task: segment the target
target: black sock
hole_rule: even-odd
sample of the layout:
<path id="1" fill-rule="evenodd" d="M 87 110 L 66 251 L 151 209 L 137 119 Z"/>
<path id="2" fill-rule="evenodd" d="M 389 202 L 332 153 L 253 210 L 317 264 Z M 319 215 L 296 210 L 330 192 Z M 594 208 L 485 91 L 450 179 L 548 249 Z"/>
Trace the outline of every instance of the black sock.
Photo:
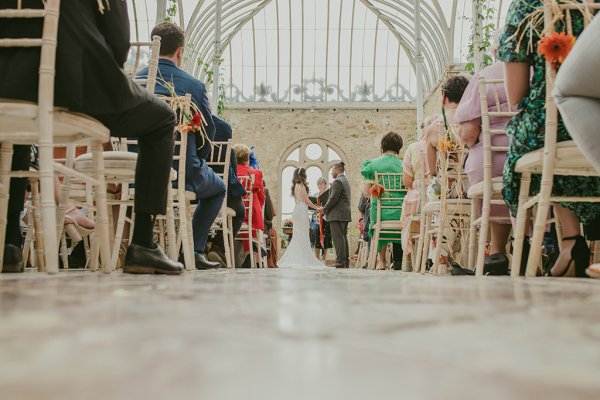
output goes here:
<path id="1" fill-rule="evenodd" d="M 153 249 L 156 245 L 153 239 L 153 233 L 154 219 L 151 214 L 143 213 L 135 213 L 135 223 L 133 235 L 132 239 L 132 243 L 138 245 Z"/>
<path id="2" fill-rule="evenodd" d="M 23 242 L 23 238 L 20 226 L 20 212 L 8 212 L 7 215 L 7 224 L 6 229 L 5 244 L 11 244 L 21 248 Z"/>

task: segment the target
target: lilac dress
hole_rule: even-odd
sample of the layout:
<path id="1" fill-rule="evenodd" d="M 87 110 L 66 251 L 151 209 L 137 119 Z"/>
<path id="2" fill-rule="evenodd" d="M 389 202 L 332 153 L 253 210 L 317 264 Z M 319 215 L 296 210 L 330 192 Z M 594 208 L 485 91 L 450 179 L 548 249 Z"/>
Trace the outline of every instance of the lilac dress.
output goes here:
<path id="1" fill-rule="evenodd" d="M 504 63 L 498 62 L 481 71 L 472 78 L 463 95 L 455 115 L 455 123 L 475 122 L 481 125 L 481 108 L 479 88 L 479 75 L 489 79 L 504 79 Z M 465 171 L 469 179 L 469 184 L 473 185 L 484 180 L 484 159 L 482 134 L 480 134 L 478 142 L 469 149 L 469 153 L 465 165 Z M 502 177 L 507 152 L 492 152 L 492 177 Z M 490 117 L 490 126 L 492 130 L 504 129 L 511 117 Z M 491 217 L 509 217 L 508 208 L 504 205 L 491 205 Z M 502 111 L 508 111 L 509 106 L 505 89 L 503 85 L 497 87 L 497 92 Z M 507 147 L 509 142 L 508 135 L 493 135 L 492 140 L 492 146 L 498 146 Z M 495 98 L 496 89 L 490 84 L 487 94 L 489 107 L 495 107 L 496 103 Z M 508 220 L 502 223 L 510 223 Z"/>

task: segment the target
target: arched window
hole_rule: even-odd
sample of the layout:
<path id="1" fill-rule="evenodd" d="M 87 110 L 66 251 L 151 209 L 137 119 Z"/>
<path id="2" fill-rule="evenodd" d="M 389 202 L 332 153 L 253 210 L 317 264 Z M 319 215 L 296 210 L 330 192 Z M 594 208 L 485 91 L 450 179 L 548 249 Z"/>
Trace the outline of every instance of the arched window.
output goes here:
<path id="1" fill-rule="evenodd" d="M 333 143 L 322 139 L 306 139 L 290 146 L 284 153 L 279 164 L 279 202 L 281 221 L 290 218 L 294 207 L 294 201 L 291 195 L 291 182 L 295 168 L 302 167 L 306 169 L 308 177 L 310 196 L 318 192 L 317 181 L 320 177 L 324 177 L 328 182 L 332 182 L 331 170 L 335 164 L 341 161 L 347 162 L 346 158 L 341 149 Z"/>

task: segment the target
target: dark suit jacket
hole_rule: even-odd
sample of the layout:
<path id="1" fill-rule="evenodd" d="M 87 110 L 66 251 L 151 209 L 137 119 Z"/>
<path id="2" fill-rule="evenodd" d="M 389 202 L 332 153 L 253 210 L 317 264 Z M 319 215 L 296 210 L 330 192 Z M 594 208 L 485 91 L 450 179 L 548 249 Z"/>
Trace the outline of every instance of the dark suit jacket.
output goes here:
<path id="1" fill-rule="evenodd" d="M 130 109 L 140 104 L 147 99 L 143 89 L 129 79 L 122 69 L 130 47 L 129 21 L 127 11 L 127 3 L 123 0 L 109 0 L 110 8 L 106 7 L 104 14 L 100 14 L 97 0 L 62 0 L 60 10 L 56 64 L 55 93 L 55 104 L 72 110 L 93 115 L 116 114 Z M 40 54 L 39 48 L 0 48 L 0 97 L 33 101 L 37 101 L 39 60 Z M 0 38 L 41 37 L 42 19 L 2 19 L 0 26 Z M 23 6 L 29 8 L 41 8 L 41 0 L 23 0 Z M 16 1 L 1 0 L 0 8 L 14 7 Z"/>
<path id="2" fill-rule="evenodd" d="M 351 205 L 350 207 L 351 190 L 350 185 L 344 173 L 337 177 L 332 184 L 330 190 L 329 199 L 327 203 L 324 207 L 326 218 L 328 222 L 332 222 L 336 221 L 347 222 L 351 222 Z"/>

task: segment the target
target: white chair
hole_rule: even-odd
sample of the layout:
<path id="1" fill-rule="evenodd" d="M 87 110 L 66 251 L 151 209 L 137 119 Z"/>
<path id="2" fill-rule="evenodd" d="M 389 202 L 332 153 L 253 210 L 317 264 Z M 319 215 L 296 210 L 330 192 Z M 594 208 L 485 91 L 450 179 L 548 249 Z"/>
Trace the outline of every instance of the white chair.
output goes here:
<path id="1" fill-rule="evenodd" d="M 235 239 L 237 241 L 244 242 L 248 245 L 251 268 L 262 268 L 263 266 L 262 255 L 260 254 L 261 248 L 261 238 L 257 230 L 252 228 L 253 224 L 253 193 L 252 189 L 254 185 L 254 176 L 241 176 L 237 178 L 245 189 L 247 193 L 242 199 L 247 217 Z M 254 256 L 253 245 L 255 245 L 259 252 L 258 259 Z"/>
<path id="2" fill-rule="evenodd" d="M 509 150 L 507 146 L 492 146 L 492 136 L 506 135 L 505 130 L 491 130 L 490 123 L 490 118 L 501 118 L 512 117 L 518 113 L 510 110 L 513 108 L 509 106 L 502 107 L 498 90 L 504 88 L 504 79 L 486 79 L 480 76 L 479 83 L 482 126 L 483 162 L 484 180 L 471 186 L 468 191 L 468 196 L 471 200 L 471 231 L 469 237 L 469 267 L 475 266 L 476 275 L 483 276 L 486 246 L 490 221 L 505 222 L 510 222 L 510 218 L 490 217 L 491 204 L 505 205 L 502 195 L 503 177 L 492 177 L 492 158 L 494 152 L 505 153 Z M 489 106 L 488 92 L 491 88 L 493 95 L 493 106 Z M 481 201 L 483 210 L 478 218 L 478 205 Z M 477 243 L 477 228 L 479 224 L 479 240 Z"/>
<path id="3" fill-rule="evenodd" d="M 216 219 L 211 230 L 214 232 L 221 231 L 223 239 L 227 268 L 234 268 L 234 251 L 233 246 L 234 242 L 233 231 L 233 218 L 236 214 L 231 208 L 227 207 L 227 203 L 229 172 L 231 160 L 232 139 L 225 142 L 212 142 L 210 155 L 207 163 L 225 183 L 227 187 L 224 201 L 219 215 Z"/>
<path id="4" fill-rule="evenodd" d="M 377 199 L 377 203 L 372 201 L 371 206 L 376 208 L 377 221 L 373 227 L 373 236 L 371 239 L 371 246 L 368 265 L 368 269 L 374 269 L 377 262 L 377 254 L 378 244 L 380 240 L 388 240 L 401 241 L 402 228 L 400 222 L 400 217 L 396 220 L 386 220 L 382 221 L 382 211 L 398 211 L 398 215 L 401 216 L 402 206 L 402 199 L 407 191 L 403 185 L 403 177 L 401 173 L 382 173 L 376 172 L 374 182 L 384 187 L 384 193 Z M 381 235 L 387 235 L 382 239 Z M 382 263 L 386 260 L 378 260 Z"/>
<path id="5" fill-rule="evenodd" d="M 70 112 L 54 107 L 54 88 L 55 60 L 60 0 L 48 0 L 43 3 L 43 9 L 23 9 L 19 1 L 16 9 L 0 9 L 0 18 L 43 18 L 43 31 L 42 38 L 0 39 L 0 47 L 41 47 L 39 75 L 38 103 L 33 103 L 10 100 L 0 100 L 0 141 L 2 145 L 0 167 L 0 238 L 3 243 L 5 238 L 6 216 L 10 178 L 38 176 L 41 189 L 41 226 L 45 258 L 45 266 L 48 273 L 58 273 L 58 240 L 56 206 L 54 199 L 54 174 L 80 179 L 94 185 L 94 199 L 96 206 L 96 230 L 92 256 L 95 260 L 100 256 L 103 272 L 110 272 L 110 250 L 108 246 L 108 223 L 103 160 L 101 156 L 102 144 L 108 141 L 110 131 L 99 122 L 85 115 Z M 91 146 L 93 167 L 90 173 L 93 177 L 54 162 L 53 157 L 53 147 L 55 145 L 86 144 Z M 21 145 L 39 145 L 40 171 L 10 172 L 14 144 Z M 4 246 L 0 246 L 0 261 L 3 257 Z"/>
<path id="6" fill-rule="evenodd" d="M 521 182 L 517 220 L 514 237 L 514 250 L 511 267 L 513 276 L 518 276 L 520 268 L 524 242 L 528 210 L 537 205 L 537 209 L 526 272 L 526 276 L 536 276 L 540 262 L 543 238 L 548 221 L 549 208 L 552 202 L 600 202 L 600 197 L 580 197 L 575 193 L 569 196 L 556 196 L 552 194 L 554 176 L 598 176 L 596 171 L 583 155 L 573 141 L 557 142 L 558 112 L 552 94 L 556 73 L 551 63 L 546 61 L 546 114 L 544 147 L 529 153 L 520 158 L 516 164 L 515 171 L 521 174 Z M 555 29 L 554 20 L 561 18 L 566 24 L 566 33 L 572 33 L 571 11 L 583 13 L 585 25 L 589 24 L 596 10 L 600 10 L 600 3 L 579 3 L 575 4 L 561 3 L 544 0 L 544 33 L 549 36 Z M 541 175 L 540 192 L 530 197 L 531 175 Z"/>
<path id="7" fill-rule="evenodd" d="M 471 206 L 470 200 L 466 199 L 465 186 L 466 174 L 464 170 L 465 159 L 468 153 L 466 149 L 462 147 L 447 149 L 438 148 L 437 155 L 437 168 L 440 185 L 440 193 L 439 200 L 431 200 L 426 202 L 421 211 L 424 215 L 425 223 L 423 233 L 421 264 L 421 273 L 426 272 L 426 264 L 429 254 L 429 244 L 432 237 L 436 236 L 436 242 L 431 273 L 442 275 L 447 274 L 446 266 L 442 267 L 440 263 L 442 247 L 445 246 L 449 249 L 459 237 L 461 244 L 459 256 L 461 262 L 467 258 L 468 246 L 464 239 L 468 237 Z M 453 127 L 448 127 L 445 135 L 448 140 L 458 143 Z M 452 240 L 452 243 L 443 244 L 445 240 Z M 434 216 L 437 216 L 437 225 L 434 225 Z"/>
<path id="8" fill-rule="evenodd" d="M 403 234 L 409 234 L 408 240 L 413 242 L 413 251 L 411 257 L 411 266 L 413 272 L 420 272 L 420 268 L 423 251 L 423 244 L 425 225 L 425 214 L 421 211 L 426 200 L 427 183 L 425 171 L 426 165 L 426 154 L 423 152 L 419 152 L 419 168 L 417 177 L 417 181 L 419 190 L 419 206 L 416 214 L 407 218 L 405 225 L 403 228 Z M 408 271 L 408 253 L 404 250 L 403 257 L 403 271 Z M 419 227 L 419 232 L 413 232 L 412 229 L 416 223 Z"/>

